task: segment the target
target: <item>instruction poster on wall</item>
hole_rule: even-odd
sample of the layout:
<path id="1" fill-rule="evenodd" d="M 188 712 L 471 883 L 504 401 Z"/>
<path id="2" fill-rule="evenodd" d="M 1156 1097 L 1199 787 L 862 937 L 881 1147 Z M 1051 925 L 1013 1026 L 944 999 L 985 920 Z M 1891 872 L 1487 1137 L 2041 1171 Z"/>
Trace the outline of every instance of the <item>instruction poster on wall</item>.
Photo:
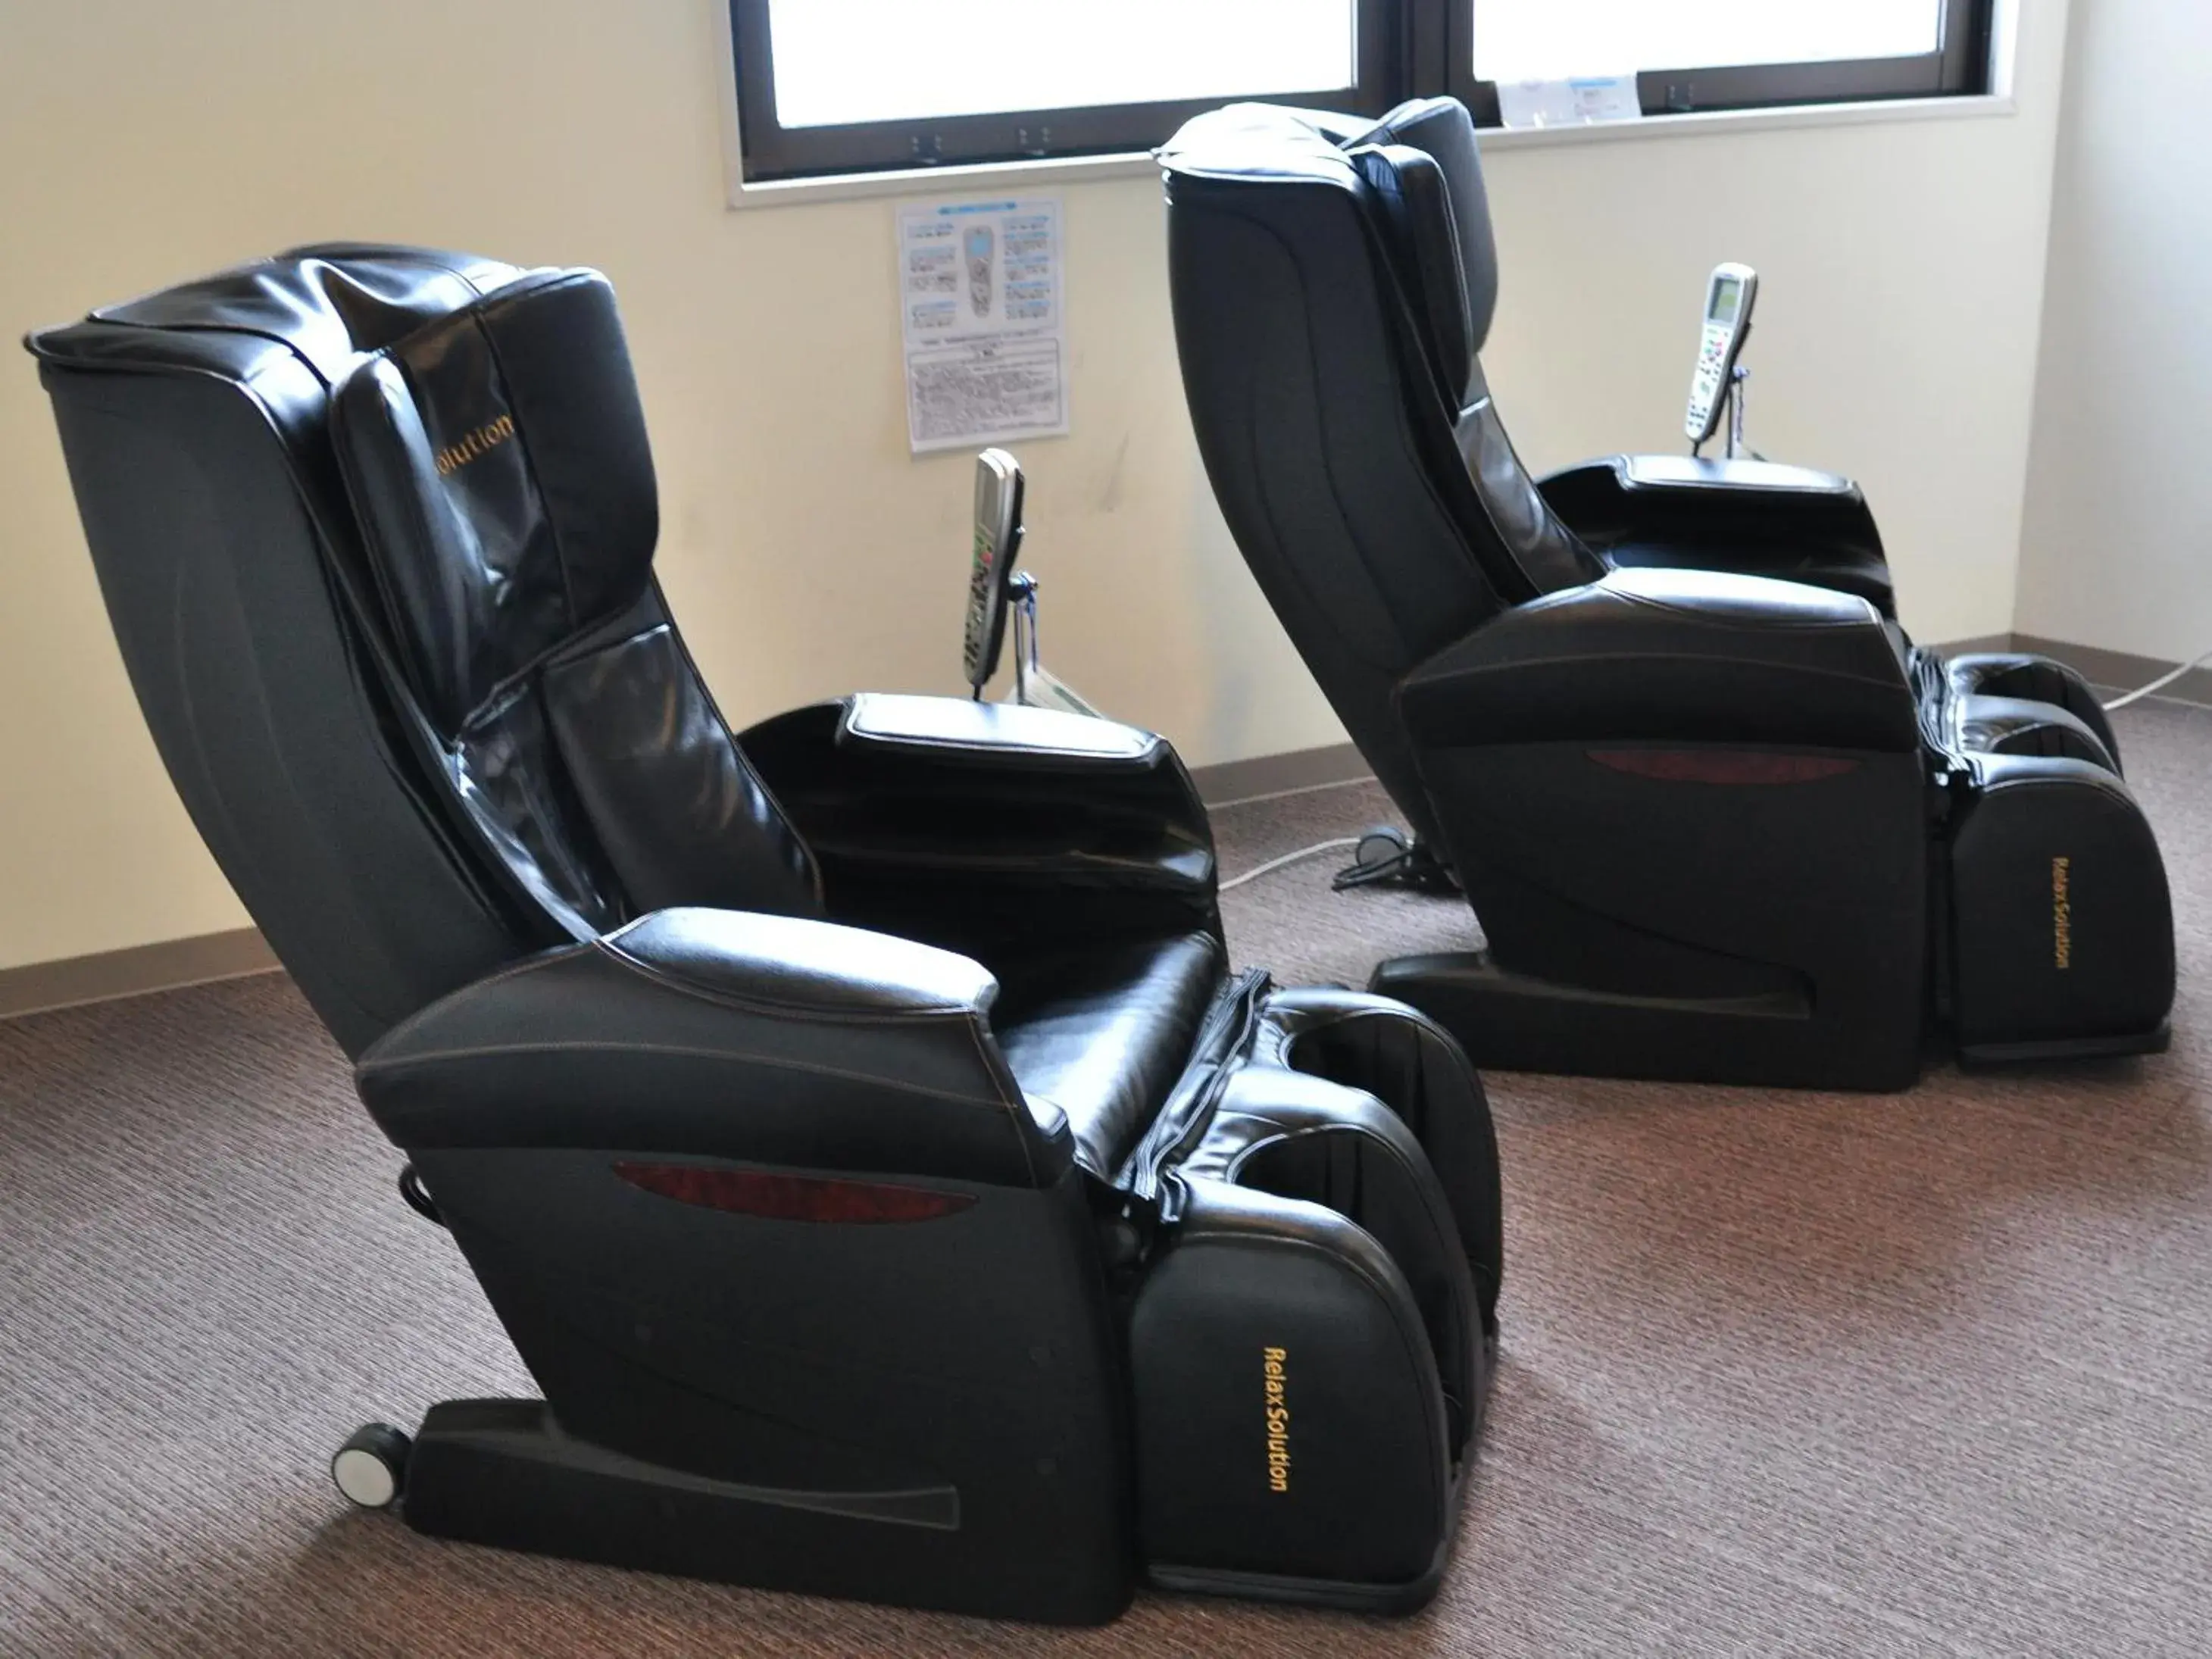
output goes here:
<path id="1" fill-rule="evenodd" d="M 1056 197 L 1018 199 L 950 201 L 901 207 L 897 224 L 910 442 L 914 453 L 1066 434 L 1069 428 L 1061 289 L 1060 203 Z"/>

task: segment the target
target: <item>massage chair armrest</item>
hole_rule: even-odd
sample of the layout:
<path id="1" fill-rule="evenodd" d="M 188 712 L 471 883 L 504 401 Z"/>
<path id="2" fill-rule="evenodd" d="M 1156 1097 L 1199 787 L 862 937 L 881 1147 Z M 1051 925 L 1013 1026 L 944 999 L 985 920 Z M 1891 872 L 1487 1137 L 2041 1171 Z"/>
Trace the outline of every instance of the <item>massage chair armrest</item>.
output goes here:
<path id="1" fill-rule="evenodd" d="M 904 694 L 858 693 L 845 699 L 836 740 L 844 747 L 1037 774 L 1073 773 L 1091 775 L 1148 772 L 1158 765 L 1170 747 L 1158 735 L 1111 720 L 1045 708 L 957 697 Z"/>
<path id="2" fill-rule="evenodd" d="M 799 709 L 753 727 L 741 739 L 749 756 L 778 793 L 797 799 L 862 787 L 939 797 L 965 793 L 1001 800 L 1023 796 L 1102 801 L 1202 837 L 1208 829 L 1206 811 L 1172 744 L 1158 734 L 1101 717 L 964 698 L 858 692 L 836 702 Z"/>
<path id="3" fill-rule="evenodd" d="M 809 920 L 746 912 L 678 908 L 653 913 L 597 940 L 544 951 L 451 994 L 397 1026 L 362 1054 L 356 1069 L 358 1091 L 385 1133 L 403 1149 L 562 1148 L 706 1157 L 830 1171 L 869 1171 L 1013 1186 L 1050 1185 L 1073 1162 L 1067 1126 L 1055 1111 L 1041 1125 L 1007 1067 L 988 1024 L 998 983 L 977 962 L 908 940 Z"/>
<path id="4" fill-rule="evenodd" d="M 1811 540 L 1881 558 L 1881 538 L 1861 489 L 1848 477 L 1815 470 L 1750 459 L 1617 454 L 1581 463 L 1544 477 L 1538 488 L 1560 517 L 1585 538 L 1601 543 L 1624 539 L 1677 539 L 1702 534 L 1719 543 Z"/>
<path id="5" fill-rule="evenodd" d="M 1705 459 L 1671 455 L 1614 455 L 1570 467 L 1543 480 L 1539 488 L 1558 516 L 1609 564 L 1692 567 L 1759 574 L 1837 588 L 1872 599 L 1886 615 L 1894 615 L 1894 599 L 1881 539 L 1860 489 L 1848 478 L 1822 471 L 1747 459 Z"/>
<path id="6" fill-rule="evenodd" d="M 1554 592 L 1501 613 L 1413 671 L 1398 686 L 1400 713 L 1419 750 L 1580 740 L 1773 744 L 1892 752 L 1914 750 L 1921 740 L 1902 640 L 1867 599 L 1824 588 L 1736 574 L 1654 568 L 1616 570 L 1597 582 Z"/>
<path id="7" fill-rule="evenodd" d="M 787 713 L 745 732 L 744 749 L 821 865 L 832 913 L 994 959 L 996 948 L 1104 924 L 1177 933 L 1214 926 L 1215 875 L 1210 823 L 1186 770 L 1166 739 L 1115 721 L 1050 710 L 941 697 L 863 694 Z"/>

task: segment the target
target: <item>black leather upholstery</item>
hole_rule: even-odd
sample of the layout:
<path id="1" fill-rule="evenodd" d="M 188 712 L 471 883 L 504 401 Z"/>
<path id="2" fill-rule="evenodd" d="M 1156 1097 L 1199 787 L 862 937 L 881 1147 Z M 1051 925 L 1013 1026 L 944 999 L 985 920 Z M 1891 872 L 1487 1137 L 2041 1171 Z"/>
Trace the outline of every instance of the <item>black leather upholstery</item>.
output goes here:
<path id="1" fill-rule="evenodd" d="M 863 693 L 848 700 L 837 740 L 847 750 L 937 759 L 948 758 L 988 766 L 1012 766 L 1033 773 L 1058 769 L 1093 779 L 1109 770 L 1143 772 L 1156 765 L 1166 750 L 1159 737 L 1133 727 L 1044 708 L 965 700 Z"/>
<path id="2" fill-rule="evenodd" d="M 883 1170 L 1017 1186 L 1049 1185 L 1065 1169 L 1072 1150 L 1064 1126 L 1039 1127 L 991 1037 L 989 1016 L 997 983 L 971 960 L 910 942 L 802 920 L 720 910 L 663 910 L 596 942 L 544 953 L 431 1006 L 394 1030 L 363 1059 L 357 1078 L 364 1102 L 394 1143 L 409 1148 L 612 1146 L 635 1152 L 687 1153 L 830 1170 Z"/>
<path id="3" fill-rule="evenodd" d="M 545 1398 L 434 1407 L 406 1460 L 404 1519 L 427 1533 L 660 1571 L 1037 1620 L 1101 1621 L 1125 1606 L 1139 1571 L 1179 1587 L 1402 1610 L 1435 1592 L 1487 1392 L 1500 1267 L 1495 1146 L 1479 1079 L 1443 1035 L 1390 1003 L 1310 993 L 1292 1021 L 1272 1015 L 1263 974 L 1227 980 L 1210 825 L 1170 744 L 1118 722 L 945 698 L 858 694 L 731 732 L 652 580 L 658 503 L 642 411 L 605 280 L 414 250 L 343 246 L 283 254 L 34 337 L 111 615 L 159 747 L 219 863 L 345 1050 L 370 1113 L 410 1162 L 402 1190 L 453 1234 Z M 1255 1355 L 1223 1340 L 1297 1331 L 1297 1450 L 1242 1450 L 1261 1407 Z M 1232 1536 L 1210 1525 L 1226 1498 L 1244 1506 Z M 1156 1414 L 1186 1386 L 1185 1423 Z"/>
<path id="4" fill-rule="evenodd" d="M 365 552 L 415 696 L 449 749 L 459 794 L 525 884 L 599 929 L 659 904 L 717 902 L 816 915 L 822 905 L 810 857 L 750 770 L 659 609 L 650 585 L 658 514 L 649 445 L 611 289 L 594 272 L 560 272 L 525 278 L 426 325 L 351 368 L 332 399 L 331 434 L 365 532 Z"/>
<path id="5" fill-rule="evenodd" d="M 1224 973 L 1223 952 L 1218 939 L 1203 933 L 1103 952 L 1064 953 L 1021 964 L 1017 993 L 1002 1002 L 994 1018 L 1001 1052 L 1030 1102 L 1048 1103 L 1065 1115 L 1073 1135 L 1078 1161 L 1091 1174 L 1109 1180 L 1115 1174 L 1188 1065 L 1200 1018 Z"/>
<path id="6" fill-rule="evenodd" d="M 649 448 L 610 293 L 602 280 L 580 272 L 521 281 L 422 327 L 349 372 L 331 403 L 331 431 L 356 506 L 368 532 L 367 550 L 416 696 L 445 731 L 457 730 L 544 656 L 581 629 L 618 615 L 645 594 L 658 522 Z"/>
<path id="7" fill-rule="evenodd" d="M 1404 485 L 1436 495 L 1457 523 L 1464 553 L 1505 605 L 1589 580 L 1615 566 L 1710 567 L 1834 584 L 1891 609 L 1886 563 L 1862 502 L 1807 504 L 1750 462 L 1724 477 L 1707 473 L 1694 506 L 1634 475 L 1646 458 L 1613 457 L 1618 487 L 1606 491 L 1581 467 L 1539 485 L 1520 464 L 1478 361 L 1497 301 L 1498 266 L 1474 129 L 1462 105 L 1440 97 L 1416 100 L 1356 132 L 1321 114 L 1261 105 L 1237 105 L 1191 121 L 1165 149 L 1185 372 L 1203 447 L 1231 417 L 1214 404 L 1243 399 L 1236 339 L 1273 321 L 1262 357 L 1289 360 L 1288 323 L 1303 313 L 1311 325 L 1299 356 L 1335 341 L 1367 354 L 1371 379 L 1346 374 L 1267 396 L 1318 397 L 1332 410 L 1340 446 L 1364 450 L 1357 477 L 1336 468 L 1339 496 L 1390 476 L 1408 439 L 1428 476 Z M 1325 264 L 1324 240 L 1371 244 L 1379 282 L 1349 280 Z M 1264 311 L 1226 338 L 1223 315 L 1279 287 L 1290 302 L 1279 322 Z M 1218 490 L 1237 462 L 1208 452 Z M 1244 244 L 1246 228 L 1265 230 L 1273 245 Z M 1313 563 L 1312 556 L 1285 550 L 1291 563 Z"/>
<path id="8" fill-rule="evenodd" d="M 1486 342 L 1495 312 L 1498 285 L 1497 254 L 1474 131 L 1462 106 L 1449 98 L 1429 98 L 1402 104 L 1346 145 L 1355 155 L 1370 147 L 1413 150 L 1430 162 L 1435 191 L 1394 156 L 1394 167 L 1410 180 L 1407 233 L 1418 244 L 1437 238 L 1457 251 L 1455 261 L 1437 249 L 1419 260 L 1423 303 L 1454 309 L 1466 319 L 1466 353 L 1470 359 Z"/>
<path id="9" fill-rule="evenodd" d="M 259 261 L 33 336 L 105 599 L 149 728 L 195 823 L 266 938 L 342 1046 L 355 1053 L 407 1014 L 527 951 L 577 935 L 516 892 L 451 814 L 429 731 L 392 690 L 369 580 L 326 434 L 330 388 L 354 362 L 519 274 L 496 261 L 419 250 L 323 248 Z"/>
<path id="10" fill-rule="evenodd" d="M 1427 747 L 1588 738 L 1810 744 L 1846 749 L 1913 752 L 1919 742 L 1917 709 L 1896 640 L 1868 600 L 1835 592 L 1748 575 L 1655 568 L 1621 571 L 1516 608 L 1413 671 L 1401 685 L 1400 711 L 1417 742 Z"/>
<path id="11" fill-rule="evenodd" d="M 1486 948 L 1382 963 L 1373 984 L 1437 1017 L 1486 1065 L 1791 1084 L 1900 1087 L 1917 1073 L 1923 1028 L 1948 1021 L 1976 1054 L 2135 1050 L 2164 1042 L 2171 921 L 2149 837 L 2121 834 L 2108 787 L 2064 770 L 2085 764 L 2118 787 L 2118 752 L 2091 696 L 2021 658 L 1947 680 L 1898 628 L 1882 544 L 1858 487 L 1835 475 L 1756 460 L 1613 455 L 1535 481 L 1517 458 L 1480 365 L 1498 278 L 1474 125 L 1456 101 L 1430 98 L 1367 126 L 1313 112 L 1239 104 L 1194 118 L 1164 149 L 1177 347 L 1200 452 L 1227 524 L 1292 641 L 1433 860 L 1474 902 Z M 2065 947 L 2069 836 L 2110 848 L 2139 878 L 2109 886 L 2094 971 L 2076 970 Z M 2005 981 L 1968 935 L 2000 902 L 2016 908 L 2011 930 L 2057 927 L 2061 943 Z M 2037 809 L 1995 805 L 1990 790 L 2016 757 L 2050 763 Z"/>

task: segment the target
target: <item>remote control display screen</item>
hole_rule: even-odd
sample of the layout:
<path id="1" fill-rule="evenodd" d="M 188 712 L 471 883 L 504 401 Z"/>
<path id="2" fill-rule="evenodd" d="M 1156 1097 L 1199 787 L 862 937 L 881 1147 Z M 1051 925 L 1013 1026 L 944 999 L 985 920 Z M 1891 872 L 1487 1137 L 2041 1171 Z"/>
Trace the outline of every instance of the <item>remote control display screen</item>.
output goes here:
<path id="1" fill-rule="evenodd" d="M 1710 313 L 1710 320 L 1723 325 L 1732 325 L 1736 319 L 1741 296 L 1742 284 L 1739 278 L 1725 278 L 1717 285 Z"/>

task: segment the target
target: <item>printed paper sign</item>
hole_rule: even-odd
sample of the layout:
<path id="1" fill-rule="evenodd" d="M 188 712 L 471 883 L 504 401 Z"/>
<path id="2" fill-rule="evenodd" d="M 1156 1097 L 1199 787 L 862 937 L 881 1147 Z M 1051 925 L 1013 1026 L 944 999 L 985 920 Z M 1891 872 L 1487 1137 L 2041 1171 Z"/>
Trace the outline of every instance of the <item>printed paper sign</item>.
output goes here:
<path id="1" fill-rule="evenodd" d="M 1579 77 L 1567 80 L 1500 82 L 1498 88 L 1502 125 L 1510 128 L 1559 126 L 1639 118 L 1641 111 L 1636 76 L 1633 73 L 1616 76 Z"/>
<path id="2" fill-rule="evenodd" d="M 1069 431 L 1061 289 L 1060 204 L 1057 198 L 939 202 L 902 207 L 896 217 L 911 448 L 919 453 L 1065 434 Z"/>

